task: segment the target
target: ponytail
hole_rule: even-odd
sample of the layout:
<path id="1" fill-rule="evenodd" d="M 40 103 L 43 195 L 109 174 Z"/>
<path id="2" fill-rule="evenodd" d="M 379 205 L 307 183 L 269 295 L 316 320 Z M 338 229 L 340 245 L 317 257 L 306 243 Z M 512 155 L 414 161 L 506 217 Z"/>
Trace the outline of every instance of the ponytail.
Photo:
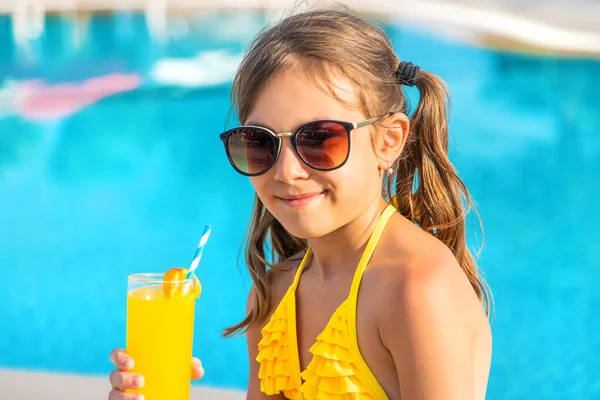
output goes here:
<path id="1" fill-rule="evenodd" d="M 420 101 L 410 121 L 411 130 L 401 157 L 395 164 L 395 175 L 388 180 L 388 193 L 395 193 L 395 204 L 401 214 L 440 240 L 451 250 L 470 282 L 478 297 L 484 303 L 488 316 L 490 311 L 490 297 L 487 285 L 481 276 L 466 243 L 466 215 L 469 210 L 475 208 L 467 189 L 448 157 L 448 126 L 447 107 L 449 103 L 448 91 L 443 81 L 433 74 L 420 70 L 416 76 L 415 85 L 420 93 Z M 390 189 L 395 181 L 395 192 Z"/>

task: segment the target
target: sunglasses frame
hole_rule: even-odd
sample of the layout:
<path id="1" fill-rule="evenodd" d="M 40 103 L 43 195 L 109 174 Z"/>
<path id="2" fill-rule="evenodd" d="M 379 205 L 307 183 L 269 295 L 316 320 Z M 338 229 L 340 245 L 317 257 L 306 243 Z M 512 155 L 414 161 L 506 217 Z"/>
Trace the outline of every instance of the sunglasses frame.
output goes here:
<path id="1" fill-rule="evenodd" d="M 281 151 L 282 142 L 282 138 L 289 137 L 294 150 L 303 163 L 312 169 L 320 171 L 331 171 L 342 167 L 348 161 L 351 150 L 351 132 L 356 129 L 367 126 L 386 118 L 394 113 L 390 112 L 385 114 L 359 122 L 349 122 L 325 119 L 326 120 L 316 120 L 305 123 L 301 125 L 292 132 L 288 132 L 276 133 L 266 127 L 251 125 L 244 125 L 233 128 L 220 134 L 220 138 L 224 145 L 226 154 L 231 165 L 237 172 L 245 176 L 252 177 L 262 175 L 271 169 L 278 159 Z M 298 150 L 296 139 L 300 131 L 308 126 L 320 123 L 336 123 L 345 128 L 348 142 L 348 150 L 343 162 L 336 166 L 331 168 L 318 168 L 310 164 Z M 242 171 L 235 165 L 228 147 L 228 140 L 233 133 L 244 128 L 249 128 L 258 129 L 266 132 L 273 138 L 275 145 L 275 153 L 272 161 L 267 168 L 260 172 L 252 174 Z"/>

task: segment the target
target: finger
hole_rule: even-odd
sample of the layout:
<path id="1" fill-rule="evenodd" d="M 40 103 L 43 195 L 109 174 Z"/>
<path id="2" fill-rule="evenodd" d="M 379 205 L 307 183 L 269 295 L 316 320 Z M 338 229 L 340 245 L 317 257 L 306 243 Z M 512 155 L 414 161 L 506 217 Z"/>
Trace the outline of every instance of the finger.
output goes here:
<path id="1" fill-rule="evenodd" d="M 110 354 L 110 359 L 113 364 L 118 368 L 125 371 L 133 369 L 134 363 L 133 359 L 127 355 L 124 349 L 117 348 L 113 350 Z"/>
<path id="2" fill-rule="evenodd" d="M 139 394 L 127 393 L 114 389 L 109 393 L 108 400 L 144 400 L 144 395 Z"/>
<path id="3" fill-rule="evenodd" d="M 122 372 L 119 370 L 113 370 L 109 376 L 110 384 L 114 387 L 121 390 L 134 389 L 141 389 L 144 385 L 144 380 L 143 376 L 137 374 Z"/>
<path id="4" fill-rule="evenodd" d="M 194 357 L 192 360 L 192 379 L 196 380 L 201 379 L 204 375 L 205 372 L 201 362 L 199 359 Z"/>

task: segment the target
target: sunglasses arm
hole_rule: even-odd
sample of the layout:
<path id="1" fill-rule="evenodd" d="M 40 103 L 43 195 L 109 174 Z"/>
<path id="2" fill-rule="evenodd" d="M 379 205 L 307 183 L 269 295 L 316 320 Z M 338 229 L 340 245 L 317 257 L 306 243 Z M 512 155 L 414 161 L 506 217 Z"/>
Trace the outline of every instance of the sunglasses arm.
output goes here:
<path id="1" fill-rule="evenodd" d="M 386 113 L 386 114 L 369 119 L 358 123 L 354 123 L 354 129 L 360 128 L 374 123 L 378 121 L 393 115 L 393 113 L 391 112 Z"/>

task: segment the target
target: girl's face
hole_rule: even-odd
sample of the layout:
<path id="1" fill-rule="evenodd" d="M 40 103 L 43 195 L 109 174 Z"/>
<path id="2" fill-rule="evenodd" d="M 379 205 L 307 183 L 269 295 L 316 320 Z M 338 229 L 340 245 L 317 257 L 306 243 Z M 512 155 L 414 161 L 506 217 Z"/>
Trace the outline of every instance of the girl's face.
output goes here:
<path id="1" fill-rule="evenodd" d="M 305 164 L 294 150 L 289 137 L 283 137 L 279 159 L 266 173 L 250 178 L 256 192 L 265 206 L 291 235 L 302 238 L 317 238 L 332 232 L 354 220 L 371 205 L 381 198 L 382 179 L 381 168 L 392 162 L 378 158 L 373 146 L 372 135 L 373 125 L 355 129 L 351 133 L 351 150 L 347 162 L 340 168 L 330 171 L 318 171 Z M 277 133 L 294 132 L 297 127 L 310 121 L 328 119 L 349 122 L 360 122 L 367 119 L 356 107 L 350 108 L 346 103 L 358 105 L 357 91 L 347 79 L 333 76 L 330 80 L 337 96 L 345 102 L 340 102 L 308 78 L 301 68 L 290 68 L 274 76 L 259 94 L 245 124 L 266 127 Z"/>

